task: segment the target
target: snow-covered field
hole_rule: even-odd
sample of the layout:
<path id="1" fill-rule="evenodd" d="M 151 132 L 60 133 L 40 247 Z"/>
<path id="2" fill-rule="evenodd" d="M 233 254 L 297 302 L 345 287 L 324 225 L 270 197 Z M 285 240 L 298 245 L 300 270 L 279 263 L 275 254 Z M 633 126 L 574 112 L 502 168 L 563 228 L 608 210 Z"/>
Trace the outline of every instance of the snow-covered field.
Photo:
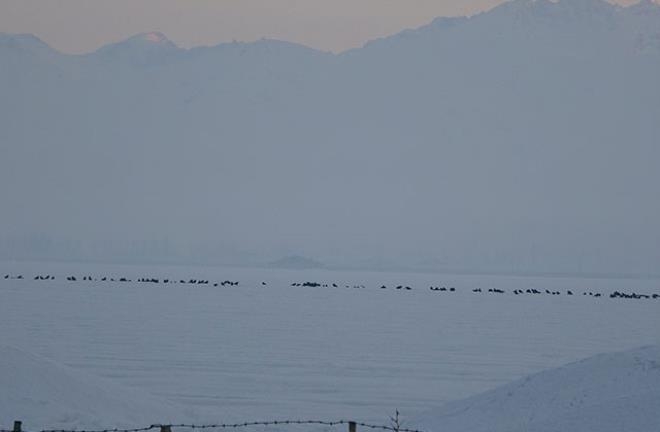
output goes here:
<path id="1" fill-rule="evenodd" d="M 191 267 L 148 267 L 26 263 L 1 263 L 0 276 L 22 274 L 25 280 L 0 279 L 0 345 L 4 351 L 34 353 L 75 370 L 113 380 L 116 384 L 144 390 L 183 407 L 180 420 L 239 420 L 283 418 L 355 419 L 383 424 L 396 407 L 409 418 L 449 401 L 473 395 L 527 375 L 596 354 L 660 343 L 660 300 L 609 299 L 609 292 L 660 293 L 660 281 L 648 279 L 586 279 L 316 271 L 298 271 Z M 209 279 L 210 285 L 82 281 L 83 276 L 140 278 Z M 562 295 L 513 295 L 513 289 L 559 290 Z M 307 281 L 326 282 L 330 288 L 292 287 L 290 283 Z M 240 286 L 212 286 L 213 281 L 240 280 Z M 474 288 L 506 290 L 506 294 L 472 293 Z M 457 287 L 455 292 L 429 291 L 429 286 Z M 36 274 L 57 276 L 55 281 L 32 281 Z M 69 424 L 76 426 L 92 424 L 88 419 L 72 419 Z M 601 292 L 603 297 L 583 296 L 583 292 Z M 411 286 L 412 291 L 393 289 L 398 284 Z M 66 281 L 67 275 L 77 275 L 77 282 Z M 13 419 L 1 418 L 4 427 Z M 68 423 L 52 418 L 60 426 Z"/>
<path id="2" fill-rule="evenodd" d="M 162 423 L 173 422 L 179 417 L 193 415 L 174 404 L 134 388 L 119 385 L 111 380 L 104 379 L 70 368 L 10 346 L 0 346 L 0 429 L 8 429 L 13 420 L 23 420 L 26 430 L 37 430 L 43 427 L 61 427 L 65 428 L 84 427 L 99 429 L 110 426 L 131 428 L 140 425 L 149 425 L 159 418 Z"/>

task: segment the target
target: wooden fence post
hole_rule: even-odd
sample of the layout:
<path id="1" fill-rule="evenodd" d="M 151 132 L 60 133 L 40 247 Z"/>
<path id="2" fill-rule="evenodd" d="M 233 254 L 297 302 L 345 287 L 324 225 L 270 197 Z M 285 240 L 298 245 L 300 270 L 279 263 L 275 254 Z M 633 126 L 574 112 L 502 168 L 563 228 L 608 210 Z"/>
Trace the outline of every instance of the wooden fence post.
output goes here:
<path id="1" fill-rule="evenodd" d="M 13 432 L 21 432 L 22 428 L 22 421 L 14 421 L 13 430 Z"/>
<path id="2" fill-rule="evenodd" d="M 348 432 L 356 432 L 356 422 L 352 421 L 349 421 L 348 426 Z"/>

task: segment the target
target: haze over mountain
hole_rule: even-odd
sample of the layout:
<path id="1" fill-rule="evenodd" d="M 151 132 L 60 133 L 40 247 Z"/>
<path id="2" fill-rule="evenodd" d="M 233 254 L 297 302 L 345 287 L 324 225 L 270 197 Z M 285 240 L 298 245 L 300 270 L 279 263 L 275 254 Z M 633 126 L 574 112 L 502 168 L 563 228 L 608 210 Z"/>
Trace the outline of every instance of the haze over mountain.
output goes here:
<path id="1" fill-rule="evenodd" d="M 363 47 L 336 55 L 277 40 L 223 44 L 211 48 L 180 49 L 160 33 L 146 33 L 82 56 L 62 55 L 30 35 L 0 35 L 0 257 L 7 259 L 78 259 L 246 264 L 267 263 L 292 254 L 311 257 L 331 266 L 515 272 L 657 274 L 660 261 L 660 6 L 648 0 L 623 9 L 600 0 L 515 0 L 472 18 L 438 18 L 429 25 L 370 42 Z"/>

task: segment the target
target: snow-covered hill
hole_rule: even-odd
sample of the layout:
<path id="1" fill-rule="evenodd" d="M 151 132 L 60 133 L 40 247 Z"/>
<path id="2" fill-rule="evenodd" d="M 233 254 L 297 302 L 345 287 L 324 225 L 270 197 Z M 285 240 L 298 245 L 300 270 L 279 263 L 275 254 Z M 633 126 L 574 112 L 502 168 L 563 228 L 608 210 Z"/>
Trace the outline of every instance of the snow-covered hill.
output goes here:
<path id="1" fill-rule="evenodd" d="M 417 419 L 416 426 L 426 430 L 437 430 L 457 432 L 617 432 L 645 432 L 657 430 L 660 422 L 660 346 L 650 346 L 630 351 L 600 355 L 536 374 L 473 397 L 450 403 Z"/>
<path id="2" fill-rule="evenodd" d="M 92 376 L 81 371 L 72 369 L 10 346 L 0 346 L 0 429 L 11 429 L 13 420 L 21 420 L 26 431 L 44 428 L 94 428 L 139 427 L 168 422 L 180 421 L 191 416 L 190 411 L 184 416 L 185 410 L 168 401 L 162 400 L 136 388 L 121 386 L 109 380 Z"/>
<path id="3" fill-rule="evenodd" d="M 440 270 L 523 271 L 583 273 L 656 273 L 660 252 L 660 202 L 657 197 L 660 126 L 660 6 L 647 0 L 625 9 L 599 0 L 515 0 L 472 18 L 439 18 L 424 27 L 368 43 L 365 47 L 335 55 L 284 42 L 266 40 L 187 50 L 176 47 L 162 34 L 146 33 L 82 56 L 60 55 L 32 36 L 0 35 L 0 196 L 3 212 L 0 228 L 0 256 L 6 258 L 79 258 L 240 263 L 266 263 L 288 255 L 314 256 L 329 266 L 396 263 L 396 267 Z"/>

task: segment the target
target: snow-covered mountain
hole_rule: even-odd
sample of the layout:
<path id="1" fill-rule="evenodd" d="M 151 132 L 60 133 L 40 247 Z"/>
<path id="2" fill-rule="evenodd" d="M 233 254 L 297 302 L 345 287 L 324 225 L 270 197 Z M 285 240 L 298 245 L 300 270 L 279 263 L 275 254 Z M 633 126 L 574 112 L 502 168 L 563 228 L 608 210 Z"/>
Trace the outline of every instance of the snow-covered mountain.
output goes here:
<path id="1" fill-rule="evenodd" d="M 483 432 L 546 432 L 556 431 L 571 432 L 648 431 L 656 429 L 660 421 L 660 412 L 657 408 L 660 403 L 660 346 L 651 346 L 620 353 L 603 354 L 561 367 L 535 374 L 485 393 L 448 404 L 417 418 L 415 426 L 427 430 L 441 430 Z"/>
<path id="2" fill-rule="evenodd" d="M 81 56 L 62 55 L 31 36 L 0 35 L 0 197 L 3 211 L 0 226 L 0 254 L 5 258 L 95 257 L 99 259 L 174 260 L 245 263 L 266 262 L 287 255 L 315 256 L 332 266 L 366 263 L 447 270 L 633 273 L 656 273 L 660 255 L 660 170 L 660 6 L 647 0 L 624 9 L 599 0 L 515 0 L 470 18 L 438 18 L 426 26 L 370 42 L 362 48 L 335 55 L 285 42 L 266 40 L 184 50 L 159 33 L 146 33 Z"/>

